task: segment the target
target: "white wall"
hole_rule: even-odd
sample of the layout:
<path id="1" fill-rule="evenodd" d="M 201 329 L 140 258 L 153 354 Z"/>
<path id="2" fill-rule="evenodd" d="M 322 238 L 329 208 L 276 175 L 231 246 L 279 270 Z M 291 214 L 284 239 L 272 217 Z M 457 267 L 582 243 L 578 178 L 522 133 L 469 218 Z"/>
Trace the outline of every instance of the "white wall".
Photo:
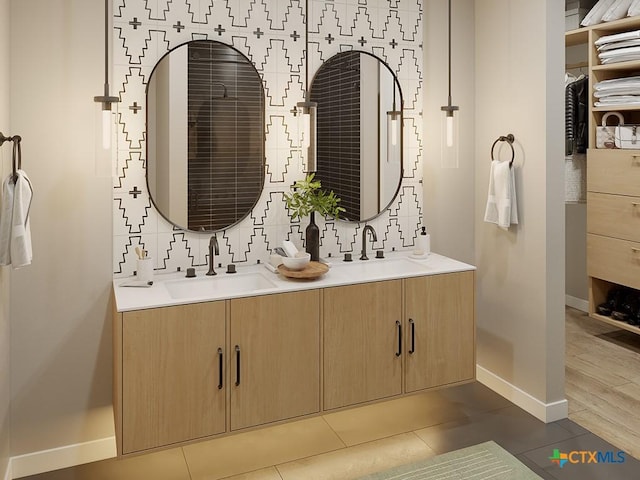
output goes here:
<path id="1" fill-rule="evenodd" d="M 460 109 L 460 160 L 458 170 L 440 167 L 439 137 L 442 114 L 440 108 L 447 100 L 447 2 L 428 0 L 425 5 L 425 118 L 424 220 L 431 233 L 433 250 L 477 265 L 477 355 L 480 379 L 541 418 L 549 419 L 546 414 L 563 416 L 564 400 L 564 165 L 559 159 L 564 159 L 564 48 L 564 14 L 561 4 L 552 0 L 530 2 L 523 0 L 467 0 L 452 2 L 452 100 Z M 491 147 L 497 137 L 509 133 L 516 135 L 516 176 L 519 206 L 520 225 L 505 232 L 483 221 L 487 192 Z"/>
<path id="2" fill-rule="evenodd" d="M 188 225 L 188 172 L 187 163 L 188 151 L 187 60 L 188 49 L 184 47 L 173 50 L 170 57 L 166 57 L 154 68 L 152 80 L 148 83 L 147 102 L 148 157 L 156 160 L 148 162 L 147 175 L 147 183 L 153 195 L 155 205 L 178 225 Z"/>
<path id="3" fill-rule="evenodd" d="M 447 104 L 447 2 L 440 0 L 427 0 L 424 5 L 425 17 L 424 64 L 425 99 L 423 118 L 425 123 L 424 160 L 424 224 L 431 235 L 431 247 L 434 251 L 475 265 L 474 242 L 474 186 L 477 161 L 489 163 L 486 152 L 477 158 L 474 150 L 476 134 L 475 95 L 474 7 L 476 3 L 472 0 L 457 0 L 452 3 L 452 102 L 458 106 L 460 140 L 458 169 L 442 168 L 440 160 L 440 131 L 443 115 L 439 107 Z"/>
<path id="4" fill-rule="evenodd" d="M 553 0 L 531 2 L 527 0 L 476 0 L 476 165 L 475 212 L 477 280 L 478 364 L 506 386 L 512 386 L 525 392 L 528 399 L 542 411 L 564 398 L 564 165 L 562 161 L 564 148 L 564 82 L 563 13 L 561 4 Z M 490 147 L 497 136 L 515 134 L 516 167 L 519 225 L 506 232 L 483 221 L 487 190 Z M 561 416 L 564 404 L 555 413 Z"/>
<path id="5" fill-rule="evenodd" d="M 34 190 L 31 223 L 34 256 L 32 265 L 12 272 L 11 291 L 11 451 L 13 456 L 113 436 L 113 425 L 111 398 L 111 344 L 110 297 L 112 253 L 112 214 L 111 179 L 94 177 L 94 96 L 102 94 L 104 78 L 103 41 L 104 3 L 100 0 L 22 0 L 11 2 L 11 125 L 13 132 L 22 135 L 23 167 L 30 176 Z"/>
<path id="6" fill-rule="evenodd" d="M 7 469 L 10 453 L 10 348 L 10 298 L 9 294 L 10 284 L 10 267 L 0 267 L 0 478 Z M 0 132 L 7 136 L 13 134 L 9 120 L 10 93 L 10 81 L 9 54 L 10 50 L 9 17 L 10 11 L 9 0 L 0 0 L 0 65 L 4 66 L 0 70 Z M 11 143 L 5 143 L 0 149 L 0 181 L 4 181 L 11 170 Z"/>
<path id="7" fill-rule="evenodd" d="M 367 55 L 360 55 L 360 62 L 360 184 L 360 218 L 365 219 L 373 217 L 380 211 L 379 204 L 380 187 L 379 183 L 380 147 L 381 143 L 378 137 L 380 131 L 380 116 L 387 116 L 379 113 L 379 101 L 374 101 L 370 99 L 379 99 L 380 84 L 379 79 L 379 64 L 374 58 Z"/>

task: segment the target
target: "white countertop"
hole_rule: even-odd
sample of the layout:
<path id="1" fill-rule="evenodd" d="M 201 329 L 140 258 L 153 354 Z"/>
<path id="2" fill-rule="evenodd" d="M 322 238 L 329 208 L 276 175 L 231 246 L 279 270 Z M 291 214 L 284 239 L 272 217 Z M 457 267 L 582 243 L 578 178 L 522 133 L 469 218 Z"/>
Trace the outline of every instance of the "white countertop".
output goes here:
<path id="1" fill-rule="evenodd" d="M 131 277 L 115 279 L 113 283 L 117 311 L 120 312 L 218 300 L 296 291 L 402 278 L 475 270 L 474 266 L 433 253 L 423 259 L 411 258 L 411 251 L 401 252 L 385 253 L 386 259 L 358 260 L 355 254 L 353 262 L 348 263 L 338 259 L 331 259 L 332 265 L 328 272 L 319 278 L 311 280 L 290 279 L 273 272 L 263 264 L 247 266 L 236 265 L 238 274 L 226 274 L 226 268 L 217 268 L 218 274 L 214 277 L 205 276 L 207 267 L 196 268 L 196 278 L 185 278 L 186 272 L 162 273 L 154 275 L 153 285 L 146 287 L 126 287 L 122 285 L 136 279 Z M 191 281 L 193 286 L 202 285 L 210 279 L 215 279 L 224 282 L 225 278 L 234 276 L 235 285 L 241 283 L 240 278 L 259 277 L 264 285 L 259 290 L 237 289 L 231 293 L 193 288 L 193 293 L 180 298 L 174 298 L 167 285 L 179 283 L 188 292 Z"/>

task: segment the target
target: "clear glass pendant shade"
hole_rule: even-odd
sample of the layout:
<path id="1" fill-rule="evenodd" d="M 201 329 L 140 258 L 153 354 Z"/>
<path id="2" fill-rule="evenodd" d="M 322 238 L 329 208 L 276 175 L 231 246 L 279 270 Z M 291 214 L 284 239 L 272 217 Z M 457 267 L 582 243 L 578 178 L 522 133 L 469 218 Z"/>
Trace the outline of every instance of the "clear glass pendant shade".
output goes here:
<path id="1" fill-rule="evenodd" d="M 400 157 L 401 115 L 401 111 L 392 110 L 387 113 L 387 162 L 398 162 Z"/>
<path id="2" fill-rule="evenodd" d="M 94 138 L 95 147 L 94 148 L 95 155 L 94 168 L 96 177 L 111 177 L 115 176 L 114 152 L 118 149 L 113 147 L 117 144 L 117 130 L 115 126 L 115 120 L 117 117 L 117 103 L 111 104 L 110 109 L 104 108 L 104 104 L 96 103 L 95 113 Z"/>
<path id="3" fill-rule="evenodd" d="M 441 125 L 441 166 L 444 168 L 459 168 L 459 112 L 448 111 L 444 111 L 442 116 Z"/>
<path id="4" fill-rule="evenodd" d="M 317 123 L 317 104 L 314 102 L 299 102 L 297 106 L 299 141 L 299 146 L 301 154 L 301 159 L 303 163 L 305 172 L 314 172 L 316 169 Z"/>

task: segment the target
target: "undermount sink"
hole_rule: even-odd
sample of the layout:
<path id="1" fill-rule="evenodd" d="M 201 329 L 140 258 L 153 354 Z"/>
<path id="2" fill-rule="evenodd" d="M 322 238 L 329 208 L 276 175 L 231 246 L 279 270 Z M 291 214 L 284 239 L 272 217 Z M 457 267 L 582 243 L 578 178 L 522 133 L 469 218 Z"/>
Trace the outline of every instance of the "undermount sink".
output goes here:
<path id="1" fill-rule="evenodd" d="M 172 298 L 179 299 L 219 296 L 223 297 L 237 295 L 248 295 L 254 292 L 271 289 L 276 287 L 276 285 L 260 273 L 255 272 L 253 273 L 244 273 L 229 274 L 221 273 L 215 276 L 208 277 L 206 276 L 195 278 L 186 278 L 178 280 L 171 280 L 164 282 L 167 290 Z"/>
<path id="2" fill-rule="evenodd" d="M 403 275 L 415 273 L 419 273 L 427 271 L 427 267 L 423 265 L 404 258 L 396 258 L 394 259 L 373 259 L 364 261 L 356 259 L 350 262 L 336 262 L 333 264 L 336 271 L 351 275 L 364 275 L 368 277 L 389 276 Z"/>

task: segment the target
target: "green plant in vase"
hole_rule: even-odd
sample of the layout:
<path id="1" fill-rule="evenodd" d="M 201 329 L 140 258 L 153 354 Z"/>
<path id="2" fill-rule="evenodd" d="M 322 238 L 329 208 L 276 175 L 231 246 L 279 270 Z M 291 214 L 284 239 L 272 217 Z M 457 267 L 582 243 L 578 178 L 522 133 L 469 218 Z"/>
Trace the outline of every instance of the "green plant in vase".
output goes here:
<path id="1" fill-rule="evenodd" d="M 310 216 L 310 222 L 305 231 L 305 249 L 311 256 L 312 261 L 319 261 L 319 229 L 315 223 L 315 213 L 335 218 L 339 218 L 340 213 L 346 210 L 339 206 L 340 198 L 336 196 L 332 190 L 328 192 L 323 189 L 319 180 L 314 180 L 315 173 L 309 173 L 304 180 L 297 181 L 291 188 L 291 194 L 284 193 L 284 198 L 287 208 L 291 213 L 292 219 Z"/>

